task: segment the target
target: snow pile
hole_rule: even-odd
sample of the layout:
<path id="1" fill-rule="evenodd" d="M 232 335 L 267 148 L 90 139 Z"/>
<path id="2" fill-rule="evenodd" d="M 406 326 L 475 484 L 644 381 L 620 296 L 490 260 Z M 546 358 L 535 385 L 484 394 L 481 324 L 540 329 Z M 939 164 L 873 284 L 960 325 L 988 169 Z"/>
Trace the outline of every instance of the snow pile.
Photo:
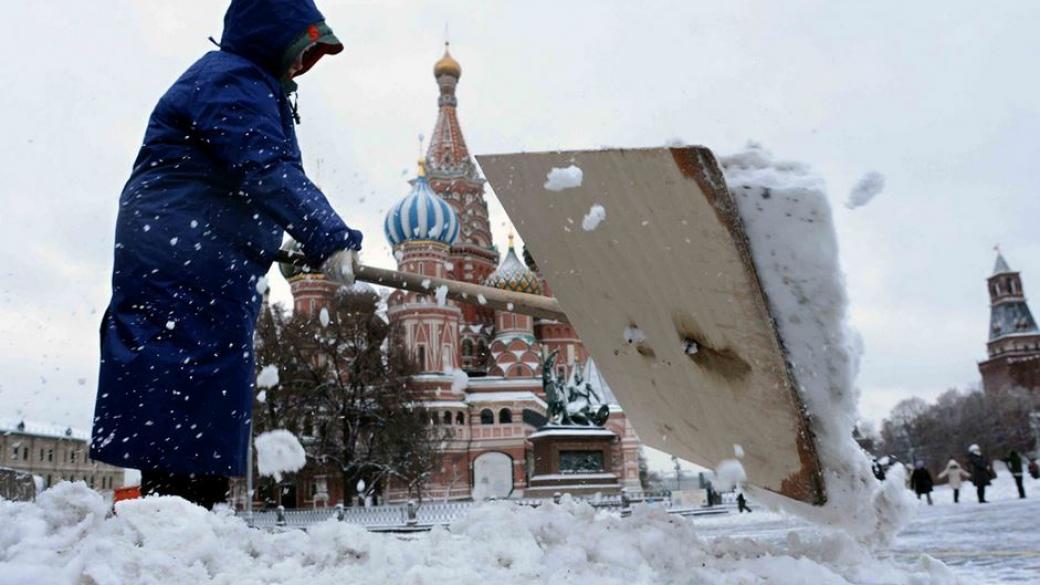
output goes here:
<path id="1" fill-rule="evenodd" d="M 439 306 L 446 306 L 447 295 L 449 291 L 447 285 L 439 285 L 435 290 L 435 295 L 436 301 Z"/>
<path id="2" fill-rule="evenodd" d="M 583 171 L 578 167 L 573 164 L 565 168 L 558 168 L 554 167 L 547 175 L 547 180 L 543 187 L 547 190 L 559 192 L 568 189 L 582 186 L 583 176 Z"/>
<path id="3" fill-rule="evenodd" d="M 469 376 L 463 369 L 455 369 L 452 373 L 452 384 L 451 389 L 455 392 L 464 392 L 469 386 Z"/>
<path id="4" fill-rule="evenodd" d="M 286 472 L 293 472 L 302 468 L 306 463 L 306 454 L 302 446 L 294 435 L 283 428 L 271 431 L 265 432 L 256 437 L 254 442 L 256 450 L 258 474 L 265 476 L 272 476 L 277 481 L 281 482 L 281 473 Z"/>
<path id="5" fill-rule="evenodd" d="M 583 217 L 582 226 L 585 231 L 594 231 L 606 217 L 605 208 L 601 205 L 595 204 L 590 207 L 589 212 Z"/>
<path id="6" fill-rule="evenodd" d="M 260 388 L 271 388 L 277 386 L 279 383 L 279 373 L 278 366 L 274 364 L 270 364 L 265 366 L 258 375 L 256 381 L 256 386 Z"/>
<path id="7" fill-rule="evenodd" d="M 845 204 L 847 208 L 854 209 L 865 205 L 884 189 L 885 179 L 883 175 L 876 171 L 871 171 L 862 176 L 850 192 Z"/>
<path id="8" fill-rule="evenodd" d="M 792 535 L 783 544 L 767 543 L 751 538 L 700 539 L 691 520 L 667 516 L 658 508 L 638 507 L 625 519 L 564 498 L 560 505 L 548 503 L 536 509 L 500 502 L 485 503 L 450 528 L 409 536 L 369 533 L 357 525 L 331 520 L 304 531 L 270 533 L 248 528 L 242 520 L 225 513 L 211 513 L 172 496 L 118 502 L 115 515 L 105 519 L 106 506 L 101 497 L 81 483 L 62 484 L 42 494 L 36 503 L 0 503 L 0 585 L 43 583 L 55 585 L 154 583 L 181 585 L 277 583 L 281 585 L 345 585 L 377 583 L 479 585 L 593 584 L 604 585 L 695 583 L 706 585 L 794 584 L 835 585 L 859 584 L 918 585 L 955 585 L 960 582 L 943 564 L 924 555 L 905 565 L 874 556 L 868 548 L 839 532 L 812 538 Z"/>
<path id="9" fill-rule="evenodd" d="M 785 347 L 800 394 L 812 421 L 828 499 L 826 506 L 814 507 L 789 501 L 754 489 L 757 499 L 781 502 L 784 508 L 816 522 L 839 526 L 861 539 L 888 542 L 910 518 L 903 500 L 911 498 L 905 490 L 879 486 L 871 471 L 871 461 L 851 437 L 857 417 L 858 393 L 854 385 L 861 350 L 858 337 L 846 326 L 847 300 L 839 263 L 837 242 L 823 182 L 801 163 L 774 160 L 771 153 L 757 145 L 751 145 L 743 152 L 719 160 L 745 225 L 757 271 Z"/>

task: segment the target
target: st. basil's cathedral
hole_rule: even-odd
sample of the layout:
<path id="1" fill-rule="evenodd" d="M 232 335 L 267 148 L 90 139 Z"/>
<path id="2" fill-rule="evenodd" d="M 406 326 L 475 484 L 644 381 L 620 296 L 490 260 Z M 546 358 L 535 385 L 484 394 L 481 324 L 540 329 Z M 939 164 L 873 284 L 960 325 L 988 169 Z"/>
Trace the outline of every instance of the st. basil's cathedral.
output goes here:
<path id="1" fill-rule="evenodd" d="M 609 450 L 597 475 L 605 488 L 639 488 L 639 439 L 599 374 L 574 329 L 569 324 L 437 298 L 434 290 L 425 295 L 397 290 L 387 298 L 387 318 L 399 328 L 422 373 L 413 378 L 413 387 L 437 424 L 451 425 L 450 439 L 443 443 L 442 465 L 426 486 L 426 497 L 441 499 L 495 498 L 552 495 L 535 493 L 531 483 L 552 483 L 554 491 L 580 493 L 597 492 L 596 483 L 568 486 L 566 477 L 538 477 L 531 438 L 546 422 L 547 403 L 542 384 L 542 356 L 557 351 L 556 376 L 566 380 L 576 375 L 590 381 L 611 404 L 605 430 L 611 434 Z M 518 254 L 511 240 L 503 259 L 493 242 L 485 193 L 485 183 L 471 157 L 458 120 L 456 91 L 462 68 L 446 48 L 433 70 L 439 90 L 438 116 L 424 160 L 420 161 L 410 192 L 388 211 L 383 228 L 401 271 L 533 294 L 552 295 L 530 254 Z M 288 275 L 296 311 L 314 313 L 335 293 L 338 287 L 314 272 Z M 406 492 L 391 485 L 384 496 L 388 502 L 407 498 Z M 303 497 L 298 505 L 309 506 L 312 502 Z"/>

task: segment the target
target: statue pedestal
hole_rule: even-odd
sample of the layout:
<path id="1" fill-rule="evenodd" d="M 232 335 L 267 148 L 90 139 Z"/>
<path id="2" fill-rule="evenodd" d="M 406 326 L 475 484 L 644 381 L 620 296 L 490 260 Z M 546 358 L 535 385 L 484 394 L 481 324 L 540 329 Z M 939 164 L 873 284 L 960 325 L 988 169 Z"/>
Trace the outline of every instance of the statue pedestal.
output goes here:
<path id="1" fill-rule="evenodd" d="M 524 493 L 525 497 L 550 498 L 555 494 L 590 495 L 598 493 L 608 495 L 620 493 L 622 487 L 618 476 L 612 471 L 615 467 L 612 457 L 612 447 L 619 438 L 615 433 L 605 428 L 592 426 L 563 426 L 545 425 L 529 437 L 533 444 L 534 462 L 534 472 Z"/>

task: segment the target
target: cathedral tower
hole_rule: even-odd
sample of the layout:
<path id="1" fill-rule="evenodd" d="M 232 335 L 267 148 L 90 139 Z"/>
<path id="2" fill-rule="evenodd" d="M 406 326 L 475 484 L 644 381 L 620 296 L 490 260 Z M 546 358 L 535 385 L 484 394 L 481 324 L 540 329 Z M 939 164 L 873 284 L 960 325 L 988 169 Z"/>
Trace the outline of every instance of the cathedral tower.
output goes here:
<path id="1" fill-rule="evenodd" d="M 427 179 L 423 162 L 419 162 L 419 174 L 412 182 L 412 191 L 388 211 L 384 224 L 384 231 L 398 261 L 398 270 L 440 278 L 447 277 L 447 264 L 451 246 L 459 236 L 458 218 L 451 206 L 433 192 Z M 460 367 L 459 348 L 459 327 L 462 314 L 458 306 L 444 297 L 445 292 L 438 291 L 432 287 L 428 295 L 398 290 L 392 293 L 388 300 L 388 319 L 402 327 L 405 345 L 415 352 L 414 356 L 422 372 L 450 372 Z"/>
<path id="2" fill-rule="evenodd" d="M 451 205 L 457 214 L 460 230 L 458 239 L 451 247 L 447 266 L 450 279 L 480 284 L 494 271 L 499 253 L 493 248 L 487 205 L 484 195 L 484 179 L 480 176 L 467 148 L 457 116 L 456 88 L 461 76 L 461 65 L 451 56 L 446 43 L 444 55 L 434 65 L 434 76 L 439 88 L 438 116 L 426 156 L 430 185 L 437 194 Z M 494 312 L 478 305 L 465 304 L 461 306 L 463 319 L 460 332 L 462 368 L 472 375 L 481 375 L 488 372 L 488 349 L 494 324 Z"/>

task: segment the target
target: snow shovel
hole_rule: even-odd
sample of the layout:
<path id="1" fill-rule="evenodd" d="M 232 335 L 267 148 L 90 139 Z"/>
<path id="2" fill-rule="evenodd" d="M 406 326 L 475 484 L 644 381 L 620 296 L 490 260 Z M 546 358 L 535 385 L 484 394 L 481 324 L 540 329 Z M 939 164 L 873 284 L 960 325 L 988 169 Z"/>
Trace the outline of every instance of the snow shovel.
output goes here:
<path id="1" fill-rule="evenodd" d="M 479 164 L 565 312 L 645 444 L 709 468 L 740 455 L 749 483 L 806 503 L 823 504 L 826 498 L 815 438 L 753 262 L 746 232 L 723 176 L 710 149 L 700 147 L 478 155 Z M 574 165 L 583 171 L 583 179 L 557 185 L 547 173 Z"/>
<path id="2" fill-rule="evenodd" d="M 710 150 L 700 147 L 667 149 L 580 151 L 477 156 L 481 167 L 556 296 L 552 298 L 361 265 L 354 270 L 358 281 L 427 294 L 445 286 L 448 298 L 573 324 L 644 443 L 709 468 L 740 453 L 750 483 L 800 501 L 823 505 L 825 493 L 813 435 L 751 259 L 748 241 L 723 177 Z M 559 192 L 545 189 L 547 170 L 573 165 L 583 169 L 588 180 Z M 592 205 L 602 205 L 607 218 L 600 225 L 581 226 Z M 304 255 L 282 250 L 277 261 L 306 266 Z"/>

